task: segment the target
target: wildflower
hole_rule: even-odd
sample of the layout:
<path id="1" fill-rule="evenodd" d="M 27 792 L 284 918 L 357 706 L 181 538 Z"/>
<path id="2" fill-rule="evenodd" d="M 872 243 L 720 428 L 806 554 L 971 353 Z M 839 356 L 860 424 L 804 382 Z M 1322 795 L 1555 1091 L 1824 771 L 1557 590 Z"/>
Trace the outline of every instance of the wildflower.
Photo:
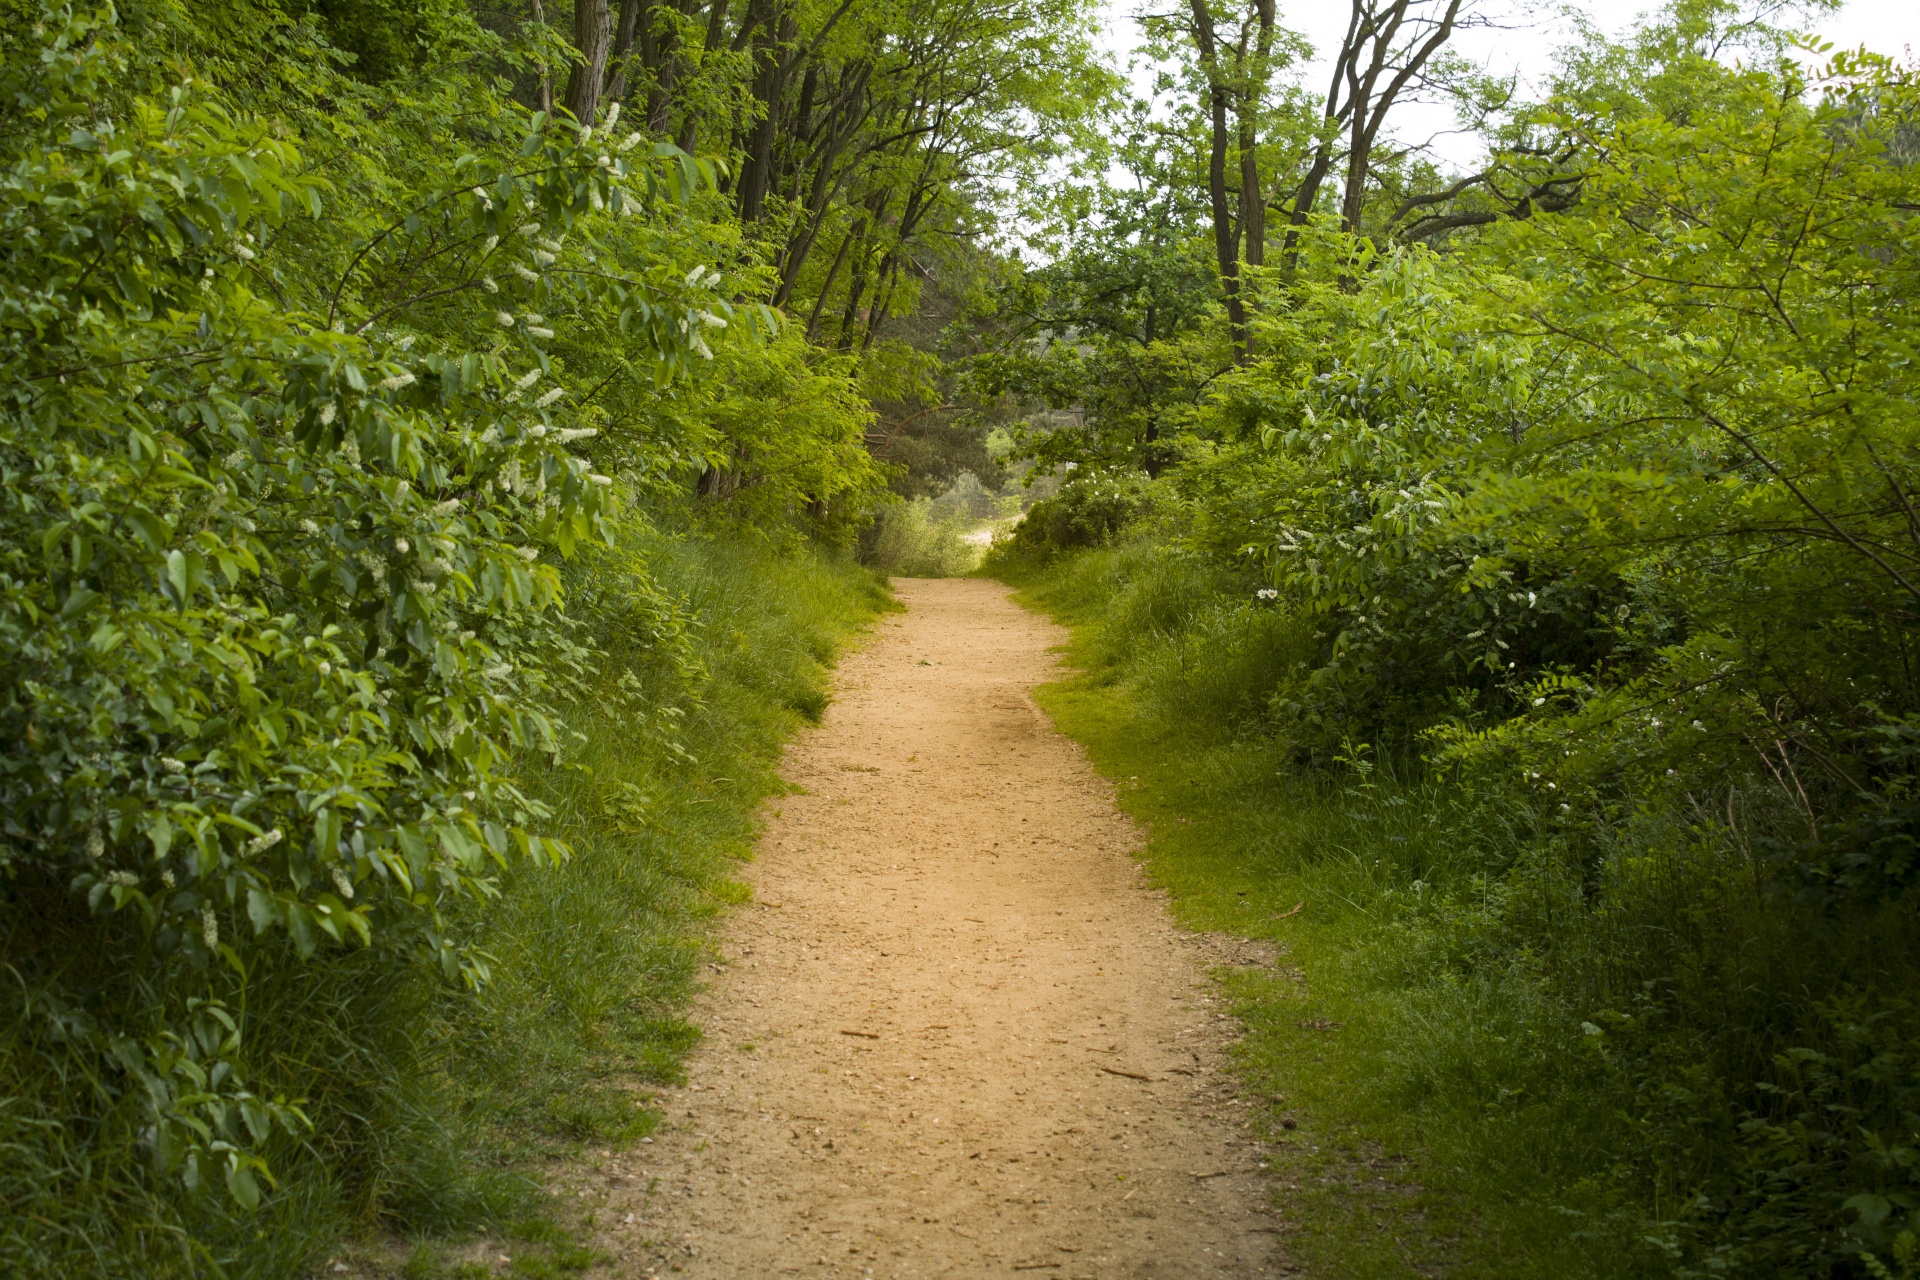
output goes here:
<path id="1" fill-rule="evenodd" d="M 1706 727 L 1702 721 L 1696 719 L 1691 722 L 1691 727 L 1697 731 L 1705 731 Z"/>
<path id="2" fill-rule="evenodd" d="M 528 326 L 526 332 L 533 337 L 543 340 L 552 340 L 555 336 L 555 332 L 550 328 L 539 326 Z"/>
<path id="3" fill-rule="evenodd" d="M 612 130 L 619 118 L 622 107 L 621 102 L 616 101 L 609 106 L 602 128 L 607 131 Z"/>
<path id="4" fill-rule="evenodd" d="M 598 434 L 598 429 L 589 427 L 564 429 L 554 433 L 555 440 L 560 443 L 568 443 L 581 439 L 590 438 Z"/>
<path id="5" fill-rule="evenodd" d="M 317 536 L 320 532 L 320 528 L 316 522 L 309 518 L 300 520 L 299 526 L 302 531 L 310 536 Z"/>
<path id="6" fill-rule="evenodd" d="M 587 478 L 592 483 L 597 486 L 605 487 L 613 485 L 613 481 L 611 477 L 601 474 L 589 474 Z"/>
<path id="7" fill-rule="evenodd" d="M 623 152 L 628 151 L 640 141 L 643 135 L 639 130 L 631 133 L 617 145 L 616 150 Z"/>
<path id="8" fill-rule="evenodd" d="M 354 889 L 352 881 L 343 867 L 335 865 L 331 872 L 332 879 L 341 898 L 351 900 L 354 896 Z"/>
<path id="9" fill-rule="evenodd" d="M 330 426 L 336 418 L 337 406 L 333 401 L 329 401 L 321 406 L 317 416 L 318 423 L 323 426 Z"/>
<path id="10" fill-rule="evenodd" d="M 701 282 L 703 276 L 707 269 L 704 264 L 696 264 L 685 278 L 685 284 L 689 287 L 695 286 Z"/>
<path id="11" fill-rule="evenodd" d="M 1276 599 L 1279 593 L 1276 588 L 1268 587 L 1264 587 L 1257 590 L 1256 595 L 1258 599 L 1265 600 L 1269 600 Z"/>
<path id="12" fill-rule="evenodd" d="M 1546 700 L 1544 696 L 1540 697 L 1536 697 L 1532 702 L 1532 705 L 1536 707 L 1543 705 Z"/>
<path id="13" fill-rule="evenodd" d="M 431 509 L 434 515 L 447 515 L 458 511 L 462 505 L 461 499 L 454 498 L 441 502 Z"/>
<path id="14" fill-rule="evenodd" d="M 323 677 L 330 676 L 332 668 L 329 661 L 323 660 L 318 664 L 318 673 Z"/>
<path id="15" fill-rule="evenodd" d="M 542 370 L 535 368 L 517 379 L 514 384 L 516 390 L 525 390 L 542 377 Z"/>
<path id="16" fill-rule="evenodd" d="M 90 859 L 99 859 L 104 852 L 104 837 L 99 828 L 95 827 L 88 832 L 84 849 L 86 856 Z"/>
<path id="17" fill-rule="evenodd" d="M 512 328 L 515 322 L 514 318 L 511 313 L 504 311 L 496 312 L 496 321 L 501 327 Z"/>
<path id="18" fill-rule="evenodd" d="M 233 251 L 236 257 L 244 261 L 253 259 L 255 256 L 254 251 L 243 245 L 236 245 Z"/>
<path id="19" fill-rule="evenodd" d="M 106 878 L 110 883 L 124 887 L 134 887 L 139 883 L 138 878 L 131 873 L 124 871 L 114 871 L 109 873 Z"/>
<path id="20" fill-rule="evenodd" d="M 408 539 L 404 537 L 397 537 L 394 542 L 395 551 L 399 554 L 404 555 L 410 551 L 410 543 Z"/>
<path id="21" fill-rule="evenodd" d="M 554 387 L 541 396 L 535 403 L 535 408 L 545 408 L 562 398 L 565 393 L 564 387 Z"/>
<path id="22" fill-rule="evenodd" d="M 483 675 L 490 680 L 498 680 L 503 679 L 513 671 L 513 665 L 503 662 L 484 670 Z"/>
<path id="23" fill-rule="evenodd" d="M 482 276 L 481 283 L 484 289 L 489 293 L 498 293 L 498 286 L 495 280 L 490 276 Z"/>
<path id="24" fill-rule="evenodd" d="M 522 559 L 530 563 L 537 560 L 540 554 L 538 548 L 530 546 L 522 546 L 515 549 L 515 553 Z"/>
<path id="25" fill-rule="evenodd" d="M 489 235 L 483 245 L 483 252 L 490 253 L 496 248 L 499 242 L 499 235 Z"/>
<path id="26" fill-rule="evenodd" d="M 199 910 L 202 940 L 209 951 L 215 950 L 218 946 L 219 934 L 216 915 L 210 906 L 202 905 Z"/>
<path id="27" fill-rule="evenodd" d="M 161 757 L 160 763 L 164 771 L 171 775 L 178 775 L 185 772 L 186 766 L 184 762 L 172 757 Z"/>
<path id="28" fill-rule="evenodd" d="M 540 250 L 535 250 L 529 256 L 537 266 L 544 267 L 552 265 L 556 260 L 555 254 Z"/>
<path id="29" fill-rule="evenodd" d="M 703 310 L 699 313 L 699 317 L 703 323 L 710 327 L 717 328 L 724 328 L 728 325 L 725 319 L 712 312 Z"/>
<path id="30" fill-rule="evenodd" d="M 177 882 L 174 872 L 170 868 L 161 870 L 161 880 L 164 886 L 169 889 L 176 887 Z"/>
<path id="31" fill-rule="evenodd" d="M 415 375 L 410 372 L 403 372 L 382 380 L 379 386 L 388 391 L 396 391 L 412 384 L 416 381 Z"/>

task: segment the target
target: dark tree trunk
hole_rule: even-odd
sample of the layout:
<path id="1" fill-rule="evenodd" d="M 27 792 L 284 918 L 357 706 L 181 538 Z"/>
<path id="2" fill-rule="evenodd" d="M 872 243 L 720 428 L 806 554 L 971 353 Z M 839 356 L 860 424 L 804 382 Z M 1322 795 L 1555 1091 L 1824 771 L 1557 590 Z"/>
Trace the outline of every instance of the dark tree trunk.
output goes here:
<path id="1" fill-rule="evenodd" d="M 1229 88 L 1222 77 L 1212 16 L 1205 0 L 1192 0 L 1193 30 L 1208 84 L 1210 131 L 1208 190 L 1215 251 L 1236 359 L 1244 359 L 1248 351 L 1247 317 L 1240 293 L 1239 256 L 1239 227 L 1230 205 L 1226 180 L 1226 162 L 1230 139 L 1228 120 Z"/>
<path id="2" fill-rule="evenodd" d="M 575 0 L 574 42 L 584 56 L 581 63 L 576 64 L 568 83 L 565 106 L 582 126 L 591 127 L 595 122 L 611 49 L 612 31 L 608 0 Z"/>

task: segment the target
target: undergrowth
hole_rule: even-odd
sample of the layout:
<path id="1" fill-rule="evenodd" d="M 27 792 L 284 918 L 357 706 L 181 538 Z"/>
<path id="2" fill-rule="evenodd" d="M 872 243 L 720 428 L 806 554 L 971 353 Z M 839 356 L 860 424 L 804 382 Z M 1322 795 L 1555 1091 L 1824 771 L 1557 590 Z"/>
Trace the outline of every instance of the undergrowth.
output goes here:
<path id="1" fill-rule="evenodd" d="M 258 1027 L 259 1088 L 296 1096 L 315 1124 L 310 1133 L 271 1150 L 277 1180 L 252 1214 L 152 1175 L 134 1134 L 36 1118 L 21 1101 L 56 1087 L 21 1036 L 25 1019 L 0 1018 L 0 1072 L 14 1101 L 0 1117 L 0 1201 L 6 1208 L 0 1258 L 5 1275 L 287 1277 L 349 1240 L 400 1234 L 427 1239 L 406 1274 L 441 1275 L 434 1240 L 482 1228 L 519 1234 L 528 1269 L 558 1264 L 580 1251 L 543 1226 L 542 1164 L 579 1148 L 641 1137 L 657 1120 L 646 1086 L 674 1080 L 698 1033 L 683 1016 L 715 914 L 748 892 L 731 874 L 750 851 L 760 802 L 782 786 L 773 769 L 783 740 L 825 709 L 827 666 L 858 627 L 888 605 L 882 583 L 840 553 L 751 531 L 652 530 L 633 521 L 617 546 L 591 553 L 570 569 L 569 591 L 593 665 L 573 673 L 561 716 L 567 732 L 558 757 L 528 756 L 517 770 L 525 789 L 554 810 L 550 829 L 574 850 L 559 869 L 516 863 L 501 877 L 498 897 L 465 910 L 491 979 L 475 994 L 422 965 L 400 965 L 358 948 L 327 952 L 252 984 L 243 1013 Z"/>
<path id="2" fill-rule="evenodd" d="M 1916 974 L 1898 920 L 1844 934 L 1693 835 L 1684 817 L 1648 807 L 1629 822 L 1570 830 L 1564 810 L 1519 787 L 1348 744 L 1325 766 L 1289 739 L 1287 690 L 1309 672 L 1314 635 L 1246 578 L 1165 544 L 1143 541 L 1036 562 L 1000 556 L 989 569 L 1023 589 L 1023 599 L 1074 626 L 1071 659 L 1084 673 L 1040 691 L 1041 704 L 1119 785 L 1123 805 L 1151 830 L 1147 862 L 1187 925 L 1276 941 L 1278 965 L 1224 976 L 1247 1030 L 1236 1063 L 1268 1141 L 1291 1252 L 1319 1275 L 1394 1277 L 1854 1276 L 1908 1275 L 1900 1238 L 1873 1239 L 1871 1197 L 1856 1192 L 1877 1151 L 1898 1164 L 1903 1113 L 1912 1122 L 1897 1000 L 1867 1006 Z"/>

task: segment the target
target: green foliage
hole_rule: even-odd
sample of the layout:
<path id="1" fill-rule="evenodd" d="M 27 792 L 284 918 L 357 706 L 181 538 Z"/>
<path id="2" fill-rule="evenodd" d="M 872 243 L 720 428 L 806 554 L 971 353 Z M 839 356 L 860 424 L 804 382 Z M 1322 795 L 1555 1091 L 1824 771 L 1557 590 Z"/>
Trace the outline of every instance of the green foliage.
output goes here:
<path id="1" fill-rule="evenodd" d="M 1124 471 L 1099 471 L 1073 475 L 1053 496 L 1034 503 L 1008 539 L 996 546 L 996 560 L 1045 560 L 1064 551 L 1106 546 L 1130 525 L 1145 519 L 1154 509 L 1158 491 L 1143 473 Z"/>
<path id="2" fill-rule="evenodd" d="M 249 6 L 82 11 L 50 4 L 34 17 L 6 9 L 0 83 L 14 125 L 0 141 L 0 473 L 0 735 L 0 960 L 3 964 L 0 1258 L 10 1275 L 290 1274 L 347 1223 L 382 1216 L 436 1228 L 503 1211 L 521 1184 L 462 1149 L 499 1117 L 449 1104 L 450 1036 L 533 961 L 512 923 L 568 865 L 571 843 L 647 806 L 625 792 L 572 813 L 575 752 L 631 753 L 602 774 L 658 772 L 660 796 L 692 784 L 697 754 L 743 761 L 742 802 L 622 888 L 627 916 L 684 933 L 697 915 L 661 865 L 704 890 L 768 780 L 760 761 L 799 709 L 817 712 L 833 609 L 857 618 L 872 599 L 749 552 L 726 584 L 751 596 L 748 580 L 818 593 L 814 612 L 757 601 L 759 629 L 736 623 L 727 644 L 766 663 L 767 681 L 719 675 L 701 619 L 732 614 L 656 569 L 692 552 L 646 529 L 675 515 L 699 470 L 750 456 L 760 488 L 746 516 L 801 555 L 806 503 L 846 524 L 881 478 L 858 444 L 866 420 L 850 372 L 779 328 L 751 264 L 729 276 L 739 239 L 706 165 L 609 117 L 597 132 L 523 110 L 490 74 L 527 58 L 454 7 L 410 9 L 405 84 L 371 86 L 321 35 L 372 31 L 371 9 L 331 6 L 318 25 Z M 673 964 L 656 973 L 603 965 L 623 999 L 658 978 L 631 1050 L 668 1072 L 687 1035 L 670 1013 Z M 619 1132 L 589 1095 L 557 1127 Z M 622 739 L 592 719 L 619 711 L 644 734 Z"/>
<path id="3" fill-rule="evenodd" d="M 862 537 L 862 560 L 885 573 L 911 577 L 946 577 L 963 575 L 978 567 L 986 548 L 966 540 L 967 526 L 957 518 L 936 516 L 928 499 L 892 502 L 881 509 L 876 520 Z"/>
<path id="4" fill-rule="evenodd" d="M 1049 599 L 1096 621 L 1103 677 L 1180 752 L 1204 749 L 1286 774 L 1280 787 L 1245 786 L 1225 838 L 1349 920 L 1342 1000 L 1370 1025 L 1367 1056 L 1340 1068 L 1374 1075 L 1328 1103 L 1410 1142 L 1379 1100 L 1394 1095 L 1431 1143 L 1429 1177 L 1538 1242 L 1537 1274 L 1855 1276 L 1895 1269 L 1920 1225 L 1920 971 L 1912 655 L 1920 612 L 1915 514 L 1920 171 L 1910 160 L 1920 101 L 1912 75 L 1874 57 L 1843 56 L 1811 84 L 1776 31 L 1736 32 L 1723 5 L 1681 5 L 1618 48 L 1593 40 L 1503 163 L 1557 173 L 1579 199 L 1486 224 L 1442 253 L 1348 238 L 1311 225 L 1253 321 L 1255 357 L 1217 377 L 1196 410 L 1184 390 L 1155 392 L 1187 425 L 1146 545 L 1068 556 L 1040 574 Z M 999 566 L 1032 575 L 1052 545 L 1100 546 L 1130 519 L 1095 506 L 1086 531 L 1023 533 L 1035 553 Z M 1140 436 L 1109 414 L 1080 445 L 1124 456 Z M 1585 1259 L 1550 1244 L 1554 1217 L 1598 1247 Z M 1298 805 L 1312 820 L 1254 817 L 1261 805 Z M 1714 51 L 1738 37 L 1756 57 L 1734 66 Z M 1455 1181 L 1445 1169 L 1489 1161 L 1485 1174 Z M 1467 1115 L 1515 1150 L 1470 1137 Z"/>

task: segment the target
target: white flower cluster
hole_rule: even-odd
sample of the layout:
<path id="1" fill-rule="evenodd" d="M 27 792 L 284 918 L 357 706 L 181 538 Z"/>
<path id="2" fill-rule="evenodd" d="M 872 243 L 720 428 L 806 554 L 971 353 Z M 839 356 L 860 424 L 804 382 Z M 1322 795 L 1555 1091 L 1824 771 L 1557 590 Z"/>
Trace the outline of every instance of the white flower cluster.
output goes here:
<path id="1" fill-rule="evenodd" d="M 245 852 L 249 855 L 257 855 L 279 844 L 285 835 L 280 828 L 276 827 L 249 841 L 245 847 Z"/>

